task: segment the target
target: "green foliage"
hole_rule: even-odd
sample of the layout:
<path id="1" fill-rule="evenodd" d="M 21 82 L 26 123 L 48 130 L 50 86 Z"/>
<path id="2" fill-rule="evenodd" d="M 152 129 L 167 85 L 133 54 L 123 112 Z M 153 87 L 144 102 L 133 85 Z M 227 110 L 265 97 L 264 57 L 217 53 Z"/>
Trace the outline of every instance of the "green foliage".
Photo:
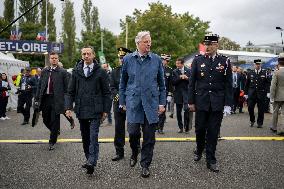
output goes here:
<path id="1" fill-rule="evenodd" d="M 37 5 L 36 7 L 31 10 L 30 12 L 25 15 L 24 15 L 22 19 L 20 19 L 20 23 L 26 22 L 35 23 L 35 24 L 39 22 L 38 7 Z M 17 2 L 21 3 L 20 4 L 19 8 L 20 12 L 20 14 L 22 14 L 30 8 L 39 1 L 35 0 L 21 0 Z"/>
<path id="2" fill-rule="evenodd" d="M 22 35 L 21 39 L 24 40 L 36 40 L 36 37 L 39 31 L 44 31 L 44 26 L 43 26 L 39 23 L 33 23 L 28 21 L 28 22 L 21 23 L 20 28 L 21 32 L 22 30 Z"/>
<path id="3" fill-rule="evenodd" d="M 152 45 L 151 50 L 157 54 L 166 53 L 171 54 L 174 61 L 178 57 L 184 56 L 190 54 L 198 50 L 198 45 L 202 40 L 206 32 L 209 27 L 209 22 L 202 22 L 199 18 L 188 14 L 190 13 L 180 14 L 173 14 L 171 6 L 165 5 L 160 2 L 156 3 L 149 3 L 149 9 L 143 12 L 135 9 L 132 16 L 126 16 L 126 21 L 120 20 L 120 23 L 122 30 L 117 43 L 118 46 L 125 46 L 126 26 L 127 21 L 128 27 L 128 42 L 127 46 L 132 50 L 136 50 L 136 45 L 134 41 L 135 37 L 139 31 L 143 31 L 145 30 L 150 31 L 152 40 Z"/>
<path id="4" fill-rule="evenodd" d="M 219 49 L 222 50 L 231 50 L 238 51 L 240 49 L 240 45 L 233 41 L 228 38 L 224 37 L 221 37 L 219 40 Z"/>
<path id="5" fill-rule="evenodd" d="M 48 10 L 47 14 L 48 16 L 47 20 L 48 26 L 48 41 L 56 41 L 56 33 L 55 20 L 54 16 L 55 12 L 55 8 L 54 5 L 49 2 L 48 3 L 48 7 L 47 5 Z M 41 5 L 41 19 L 40 21 L 41 25 L 45 27 L 46 23 L 46 0 L 44 0 L 42 4 Z"/>
<path id="6" fill-rule="evenodd" d="M 116 36 L 113 35 L 113 33 L 106 29 L 102 29 L 101 30 L 99 21 L 98 8 L 95 6 L 93 6 L 90 0 L 84 0 L 83 8 L 81 12 L 81 15 L 83 23 L 86 27 L 81 33 L 82 37 L 82 40 L 78 42 L 78 46 L 80 50 L 83 46 L 92 46 L 97 55 L 98 51 L 101 51 L 101 36 L 103 32 L 103 51 L 105 55 L 107 63 L 108 63 L 113 67 L 114 67 L 117 56 L 116 47 Z M 78 53 L 79 56 L 76 58 L 80 59 L 80 54 Z"/>
<path id="7" fill-rule="evenodd" d="M 5 31 L 0 34 L 0 39 L 9 39 L 10 35 L 10 33 L 11 27 L 5 30 Z M 6 27 L 9 23 L 8 21 L 3 18 L 0 18 L 0 31 Z"/>
<path id="8" fill-rule="evenodd" d="M 76 61 L 76 45 L 75 38 L 76 34 L 75 32 L 76 28 L 74 12 L 73 3 L 69 0 L 65 0 L 65 4 L 62 15 L 63 30 L 62 34 L 62 38 L 64 45 L 64 51 L 61 60 L 66 69 L 67 68 L 72 67 L 75 65 Z"/>
<path id="9" fill-rule="evenodd" d="M 91 17 L 92 1 L 90 0 L 84 0 L 83 5 L 83 9 L 81 11 L 81 15 L 82 21 L 85 27 L 86 27 L 86 31 L 88 32 L 91 31 L 92 27 L 91 21 Z"/>
<path id="10" fill-rule="evenodd" d="M 4 19 L 8 22 L 10 23 L 11 22 L 14 20 L 14 1 L 12 0 L 5 0 L 4 5 L 5 9 L 4 7 Z"/>

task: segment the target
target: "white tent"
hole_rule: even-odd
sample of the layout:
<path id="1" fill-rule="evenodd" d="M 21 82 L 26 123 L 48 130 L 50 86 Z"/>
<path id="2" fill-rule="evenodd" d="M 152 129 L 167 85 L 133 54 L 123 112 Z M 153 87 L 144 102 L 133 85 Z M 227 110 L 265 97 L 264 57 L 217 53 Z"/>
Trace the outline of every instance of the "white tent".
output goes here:
<path id="1" fill-rule="evenodd" d="M 21 69 L 26 67 L 29 66 L 29 62 L 20 60 L 14 58 L 12 54 L 8 55 L 5 54 L 0 52 L 0 73 L 6 73 L 8 77 L 8 81 L 11 87 L 10 95 L 7 108 L 9 108 L 16 109 L 17 105 L 17 100 L 18 96 L 15 93 L 17 90 L 15 86 L 13 85 L 12 76 L 15 75 L 19 74 Z"/>

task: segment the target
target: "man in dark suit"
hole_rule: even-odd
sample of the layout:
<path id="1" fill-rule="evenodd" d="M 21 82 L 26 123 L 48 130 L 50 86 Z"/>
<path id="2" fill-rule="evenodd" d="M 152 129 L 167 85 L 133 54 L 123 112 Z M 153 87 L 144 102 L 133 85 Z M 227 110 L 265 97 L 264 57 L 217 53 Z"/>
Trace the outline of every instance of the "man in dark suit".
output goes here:
<path id="1" fill-rule="evenodd" d="M 239 113 L 244 113 L 243 110 L 243 105 L 245 101 L 244 95 L 244 91 L 246 79 L 246 74 L 244 73 L 242 68 L 240 67 L 238 67 L 237 71 L 240 76 L 240 86 L 241 92 L 240 94 L 238 108 L 239 106 Z M 242 92 L 242 96 L 241 94 Z"/>
<path id="2" fill-rule="evenodd" d="M 93 48 L 88 46 L 81 49 L 81 53 L 82 59 L 75 66 L 73 70 L 72 75 L 69 82 L 67 94 L 65 96 L 65 113 L 67 117 L 72 117 L 73 102 L 75 102 L 74 112 L 79 120 L 82 139 L 85 156 L 88 162 L 81 167 L 88 169 L 87 170 L 87 174 L 93 174 L 95 167 L 97 163 L 99 152 L 99 145 L 98 140 L 99 128 L 101 119 L 106 118 L 107 114 L 106 112 L 109 112 L 111 108 L 111 94 L 109 84 L 109 78 L 108 74 L 104 71 L 95 59 L 95 56 Z"/>
<path id="3" fill-rule="evenodd" d="M 123 108 L 119 106 L 119 87 L 121 71 L 123 58 L 127 53 L 133 52 L 126 48 L 122 47 L 120 47 L 119 49 L 118 47 L 119 66 L 114 69 L 111 73 L 110 78 L 110 87 L 113 99 L 113 108 L 115 124 L 115 131 L 114 144 L 116 151 L 116 156 L 111 160 L 114 161 L 118 161 L 124 158 L 124 154 L 125 136 L 125 130 L 126 112 Z"/>
<path id="4" fill-rule="evenodd" d="M 270 81 L 268 76 L 266 70 L 261 68 L 261 61 L 260 59 L 256 59 L 255 61 L 254 59 L 254 65 L 255 69 L 250 71 L 247 76 L 247 78 L 245 86 L 245 95 L 248 100 L 248 109 L 250 117 L 250 126 L 253 127 L 255 120 L 254 109 L 256 104 L 257 104 L 258 110 L 257 125 L 258 128 L 262 128 L 263 124 L 265 107 L 265 99 L 270 88 Z"/>
<path id="5" fill-rule="evenodd" d="M 49 150 L 53 150 L 59 133 L 60 127 L 60 114 L 64 114 L 64 94 L 66 94 L 68 85 L 68 76 L 67 71 L 62 68 L 58 66 L 59 58 L 58 54 L 52 51 L 49 56 L 50 66 L 43 69 L 40 80 L 39 81 L 35 99 L 35 107 L 39 107 L 42 112 L 43 121 L 45 125 L 50 131 Z"/>
<path id="6" fill-rule="evenodd" d="M 233 100 L 232 113 L 235 114 L 236 112 L 237 106 L 238 108 L 240 94 L 240 90 L 242 90 L 241 87 L 241 76 L 237 71 L 238 67 L 237 66 L 233 66 L 232 69 L 232 75 L 233 79 L 232 77 L 233 84 L 232 82 L 233 90 Z"/>
<path id="7" fill-rule="evenodd" d="M 217 53 L 219 35 L 210 34 L 205 36 L 204 42 L 206 49 L 205 55 L 198 55 L 194 58 L 191 69 L 192 73 L 189 84 L 189 107 L 191 111 L 196 111 L 195 122 L 196 141 L 197 147 L 196 151 L 194 153 L 194 161 L 198 161 L 201 159 L 204 148 L 206 148 L 206 156 L 207 168 L 214 172 L 218 172 L 217 161 L 215 155 L 218 135 L 223 117 L 223 113 L 225 115 L 230 114 L 232 102 L 232 73 L 229 58 Z"/>
<path id="8" fill-rule="evenodd" d="M 172 83 L 174 87 L 174 97 L 176 105 L 176 111 L 179 130 L 178 133 L 183 133 L 183 129 L 186 133 L 188 133 L 192 126 L 192 116 L 192 112 L 189 112 L 188 103 L 188 87 L 190 74 L 190 70 L 184 66 L 184 61 L 181 57 L 176 60 L 176 66 L 177 68 L 173 71 L 172 78 Z M 184 110 L 184 123 L 182 120 L 182 110 Z"/>

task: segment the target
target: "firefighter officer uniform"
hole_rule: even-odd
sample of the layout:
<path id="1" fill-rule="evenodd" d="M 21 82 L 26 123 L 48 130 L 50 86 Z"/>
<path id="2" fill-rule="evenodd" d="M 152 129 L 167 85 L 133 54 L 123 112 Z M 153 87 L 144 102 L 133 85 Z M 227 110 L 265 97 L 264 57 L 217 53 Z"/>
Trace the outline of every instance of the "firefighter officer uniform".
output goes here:
<path id="1" fill-rule="evenodd" d="M 250 119 L 250 126 L 253 127 L 255 122 L 254 108 L 257 103 L 258 110 L 257 125 L 258 126 L 256 127 L 261 128 L 263 125 L 265 106 L 265 99 L 267 95 L 267 93 L 269 93 L 270 80 L 266 70 L 261 68 L 261 61 L 260 59 L 256 59 L 255 61 L 254 59 L 254 67 L 256 68 L 248 72 L 247 78 L 245 86 L 245 97 L 247 98 L 248 108 Z"/>
<path id="2" fill-rule="evenodd" d="M 119 107 L 119 87 L 122 64 L 123 58 L 127 53 L 131 53 L 133 51 L 128 50 L 127 48 L 121 47 L 117 49 L 118 51 L 119 65 L 111 72 L 110 79 L 110 86 L 112 94 L 113 100 L 113 107 L 115 123 L 115 131 L 114 144 L 116 152 L 116 156 L 112 158 L 112 161 L 118 161 L 124 158 L 124 154 L 125 136 L 125 131 L 126 111 L 121 107 Z"/>
<path id="3" fill-rule="evenodd" d="M 219 170 L 216 164 L 217 162 L 215 156 L 216 147 L 217 145 L 218 135 L 223 117 L 223 112 L 225 116 L 231 112 L 232 98 L 232 73 L 230 61 L 227 57 L 217 53 L 219 35 L 212 34 L 210 35 L 206 35 L 204 39 L 204 44 L 206 48 L 206 52 L 205 55 L 197 55 L 194 59 L 192 65 L 192 74 L 189 83 L 189 105 L 190 111 L 196 111 L 195 118 L 195 123 L 196 141 L 197 147 L 194 153 L 194 161 L 198 161 L 201 159 L 203 151 L 206 147 L 206 157 L 207 167 L 210 171 L 219 172 Z"/>

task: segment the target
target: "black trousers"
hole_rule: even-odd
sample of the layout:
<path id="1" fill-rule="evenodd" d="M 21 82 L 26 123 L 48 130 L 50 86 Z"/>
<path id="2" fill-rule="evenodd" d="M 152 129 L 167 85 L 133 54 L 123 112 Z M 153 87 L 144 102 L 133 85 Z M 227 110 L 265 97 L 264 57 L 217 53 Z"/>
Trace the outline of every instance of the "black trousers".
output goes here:
<path id="1" fill-rule="evenodd" d="M 185 109 L 183 104 L 176 104 L 176 110 L 178 125 L 179 129 L 183 130 L 184 129 L 187 133 L 189 130 L 189 108 L 185 107 Z M 184 123 L 182 120 L 182 112 L 184 108 Z"/>
<path id="2" fill-rule="evenodd" d="M 212 164 L 216 163 L 216 159 L 215 154 L 218 138 L 218 134 L 220 130 L 221 123 L 223 118 L 223 112 L 221 111 L 212 111 L 211 109 L 208 111 L 198 111 L 196 112 L 195 127 L 196 136 L 197 152 L 200 156 L 206 146 L 206 159 L 207 163 L 212 163 Z"/>
<path id="3" fill-rule="evenodd" d="M 144 123 L 145 124 L 135 123 L 128 123 L 128 129 L 129 135 L 130 141 L 129 139 L 131 150 L 132 148 L 132 156 L 137 157 L 138 155 L 140 146 L 141 128 L 142 126 L 143 138 L 141 153 L 141 159 L 140 163 L 141 167 L 149 167 L 151 163 L 153 155 L 153 153 L 155 142 L 155 132 L 157 124 L 158 123 L 150 124 L 149 123 L 147 119 L 145 114 L 144 116 L 145 118 Z"/>
<path id="4" fill-rule="evenodd" d="M 124 152 L 125 138 L 125 126 L 126 116 L 126 112 L 120 109 L 119 109 L 115 111 L 114 112 L 115 126 L 115 130 L 114 145 L 116 150 L 116 154 L 119 156 L 124 156 Z M 112 107 L 115 108 L 115 106 Z"/>
<path id="5" fill-rule="evenodd" d="M 24 117 L 24 121 L 28 122 L 30 118 L 30 109 L 32 105 L 32 100 L 33 96 L 31 92 L 22 92 L 22 93 L 18 95 L 18 103 L 17 112 L 22 113 Z"/>
<path id="6" fill-rule="evenodd" d="M 6 110 L 8 102 L 8 98 L 10 97 L 0 97 L 0 117 L 6 117 Z"/>
<path id="7" fill-rule="evenodd" d="M 263 125 L 264 116 L 265 104 L 264 98 L 266 97 L 261 98 L 256 96 L 252 97 L 249 97 L 248 100 L 248 109 L 250 118 L 250 122 L 255 122 L 255 118 L 254 111 L 255 105 L 257 104 L 258 111 L 257 124 L 259 125 Z"/>
<path id="8" fill-rule="evenodd" d="M 56 114 L 54 107 L 55 106 L 54 103 L 55 100 L 53 95 L 45 95 L 42 100 L 41 104 L 41 108 L 42 112 L 43 122 L 45 125 L 50 131 L 50 136 L 49 143 L 54 144 L 57 142 L 58 134 L 58 132 L 60 128 L 60 114 Z"/>
<path id="9" fill-rule="evenodd" d="M 161 114 L 159 114 L 159 118 L 158 127 L 157 129 L 163 130 L 165 121 L 166 119 L 166 111 Z M 166 106 L 165 107 L 166 109 Z"/>
<path id="10" fill-rule="evenodd" d="M 98 137 L 100 124 L 101 116 L 99 113 L 98 115 L 91 119 L 79 119 L 81 133 L 83 146 L 84 153 L 89 165 L 96 166 L 99 154 L 99 146 Z"/>
<path id="11" fill-rule="evenodd" d="M 233 88 L 233 104 L 232 111 L 235 112 L 236 112 L 236 110 L 239 104 L 239 100 L 240 90 L 239 88 Z"/>

